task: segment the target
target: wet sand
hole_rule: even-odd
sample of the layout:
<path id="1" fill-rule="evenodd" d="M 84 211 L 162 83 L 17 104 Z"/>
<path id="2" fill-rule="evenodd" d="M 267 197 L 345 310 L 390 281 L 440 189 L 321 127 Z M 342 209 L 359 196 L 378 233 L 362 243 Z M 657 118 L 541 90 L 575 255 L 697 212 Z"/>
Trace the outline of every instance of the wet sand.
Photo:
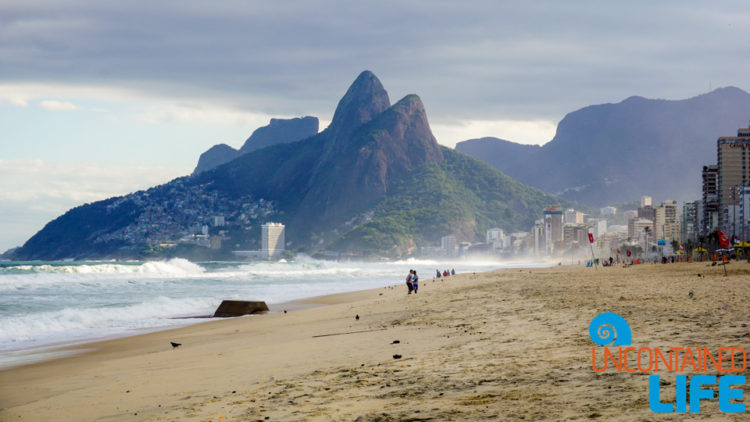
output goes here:
<path id="1" fill-rule="evenodd" d="M 629 322 L 635 347 L 750 347 L 750 264 L 731 263 L 725 278 L 723 268 L 694 263 L 605 268 L 561 267 L 542 269 L 512 269 L 421 281 L 419 295 L 407 295 L 405 286 L 333 295 L 308 301 L 320 305 L 259 316 L 213 321 L 189 327 L 79 346 L 95 351 L 0 372 L 0 421 L 127 421 L 320 420 L 376 421 L 403 420 L 662 420 L 669 417 L 650 412 L 648 401 L 648 374 L 608 371 L 596 374 L 591 367 L 592 342 L 588 334 L 589 321 L 600 312 L 617 312 Z M 675 415 L 675 419 L 743 420 L 747 414 L 721 414 L 716 400 L 703 400 L 700 415 Z M 674 374 L 662 374 L 662 402 L 674 397 Z M 750 389 L 744 386 L 745 403 L 750 404 Z M 183 343 L 174 350 L 169 341 Z"/>

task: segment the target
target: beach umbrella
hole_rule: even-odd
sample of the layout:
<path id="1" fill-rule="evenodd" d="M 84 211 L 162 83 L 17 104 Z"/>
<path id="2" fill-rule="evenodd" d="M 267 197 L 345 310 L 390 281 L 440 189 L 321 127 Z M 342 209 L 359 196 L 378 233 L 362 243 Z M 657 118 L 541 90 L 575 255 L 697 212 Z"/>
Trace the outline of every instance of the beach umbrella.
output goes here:
<path id="1" fill-rule="evenodd" d="M 699 248 L 697 248 L 692 251 L 694 252 L 707 252 L 707 250 L 701 247 Z"/>
<path id="2" fill-rule="evenodd" d="M 735 247 L 750 247 L 750 243 L 743 241 L 744 242 L 739 242 L 734 244 Z"/>
<path id="3" fill-rule="evenodd" d="M 681 250 L 678 250 L 673 253 L 677 255 L 685 254 L 685 251 Z"/>

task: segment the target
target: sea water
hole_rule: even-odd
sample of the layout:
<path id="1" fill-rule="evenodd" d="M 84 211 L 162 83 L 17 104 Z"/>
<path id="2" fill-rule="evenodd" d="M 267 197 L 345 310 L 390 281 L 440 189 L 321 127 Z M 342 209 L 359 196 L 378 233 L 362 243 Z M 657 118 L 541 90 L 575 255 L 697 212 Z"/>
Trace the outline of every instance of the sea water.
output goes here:
<path id="1" fill-rule="evenodd" d="M 436 269 L 455 269 L 457 273 L 480 272 L 497 268 L 539 266 L 545 265 L 527 262 L 445 261 L 414 260 L 390 262 L 343 262 L 321 261 L 302 256 L 289 262 L 194 263 L 180 258 L 156 262 L 0 262 L 0 368 L 51 357 L 50 346 L 75 343 L 136 334 L 206 321 L 202 316 L 212 315 L 222 300 L 262 300 L 270 305 L 327 294 L 374 288 L 403 283 L 410 268 L 416 269 L 422 282 L 432 278 Z"/>

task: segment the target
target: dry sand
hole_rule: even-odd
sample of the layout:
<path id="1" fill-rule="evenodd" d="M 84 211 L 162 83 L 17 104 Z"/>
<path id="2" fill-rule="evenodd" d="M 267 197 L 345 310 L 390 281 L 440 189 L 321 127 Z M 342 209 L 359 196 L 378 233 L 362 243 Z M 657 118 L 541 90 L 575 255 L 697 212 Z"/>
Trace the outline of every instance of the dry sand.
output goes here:
<path id="1" fill-rule="evenodd" d="M 346 420 L 350 421 L 429 420 L 570 420 L 581 419 L 662 420 L 669 417 L 648 410 L 648 375 L 608 371 L 599 375 L 591 369 L 592 342 L 587 334 L 590 320 L 600 312 L 616 312 L 626 318 L 632 329 L 634 345 L 667 348 L 671 346 L 711 347 L 735 346 L 750 349 L 750 264 L 732 263 L 726 278 L 721 267 L 697 263 L 590 269 L 578 267 L 508 270 L 422 281 L 418 295 L 407 295 L 405 286 L 330 296 L 313 300 L 326 305 L 259 316 L 209 322 L 195 326 L 82 346 L 96 351 L 0 372 L 0 421 L 103 421 Z M 719 413 L 716 400 L 703 402 L 701 415 L 675 415 L 673 419 L 743 420 L 748 416 Z M 674 374 L 663 374 L 663 402 L 674 396 Z M 184 344 L 173 350 L 168 341 Z M 746 386 L 744 402 L 750 404 Z"/>

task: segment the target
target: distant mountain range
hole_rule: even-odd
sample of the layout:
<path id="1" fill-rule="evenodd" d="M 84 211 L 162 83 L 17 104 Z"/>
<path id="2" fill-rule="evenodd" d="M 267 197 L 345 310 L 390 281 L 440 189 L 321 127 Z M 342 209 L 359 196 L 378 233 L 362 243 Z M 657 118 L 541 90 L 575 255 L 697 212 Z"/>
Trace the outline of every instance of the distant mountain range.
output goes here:
<path id="1" fill-rule="evenodd" d="M 272 145 L 295 142 L 312 136 L 318 133 L 319 122 L 317 117 L 306 116 L 301 118 L 285 119 L 271 119 L 269 125 L 256 129 L 239 150 L 225 144 L 219 144 L 212 147 L 201 155 L 192 175 L 196 175 L 224 164 L 244 154 Z"/>
<path id="2" fill-rule="evenodd" d="M 225 152 L 231 161 L 209 163 L 194 174 L 144 191 L 74 208 L 48 224 L 12 255 L 17 259 L 43 259 L 185 255 L 208 249 L 188 246 L 190 242 L 219 216 L 226 220 L 223 226 L 210 228 L 211 234 L 221 234 L 222 246 L 211 258 L 228 256 L 229 250 L 258 248 L 259 224 L 277 220 L 287 225 L 287 247 L 307 252 L 329 249 L 364 255 L 402 256 L 414 252 L 417 245 L 436 244 L 442 236 L 453 234 L 460 241 L 483 240 L 487 229 L 498 226 L 508 231 L 528 230 L 545 206 L 570 203 L 520 183 L 476 159 L 438 145 L 431 132 L 421 99 L 410 94 L 393 105 L 379 80 L 368 70 L 359 75 L 340 101 L 330 125 L 318 134 L 316 118 L 314 135 L 295 142 L 280 142 L 281 136 L 274 135 L 256 149 L 232 158 L 230 150 L 217 145 L 213 154 Z M 312 133 L 314 127 L 306 117 L 299 124 Z M 172 246 L 178 238 L 187 244 Z M 274 131 L 274 120 L 267 130 Z"/>
<path id="3" fill-rule="evenodd" d="M 481 138 L 458 143 L 455 149 L 486 162 L 517 180 L 567 199 L 594 206 L 628 201 L 648 194 L 656 199 L 695 200 L 701 197 L 701 166 L 716 162 L 716 139 L 721 136 L 735 136 L 739 127 L 747 127 L 750 116 L 750 94 L 738 88 L 728 87 L 689 99 L 676 101 L 646 99 L 641 97 L 631 97 L 619 103 L 589 106 L 569 114 L 559 123 L 555 137 L 542 147 L 523 145 L 496 138 Z"/>

